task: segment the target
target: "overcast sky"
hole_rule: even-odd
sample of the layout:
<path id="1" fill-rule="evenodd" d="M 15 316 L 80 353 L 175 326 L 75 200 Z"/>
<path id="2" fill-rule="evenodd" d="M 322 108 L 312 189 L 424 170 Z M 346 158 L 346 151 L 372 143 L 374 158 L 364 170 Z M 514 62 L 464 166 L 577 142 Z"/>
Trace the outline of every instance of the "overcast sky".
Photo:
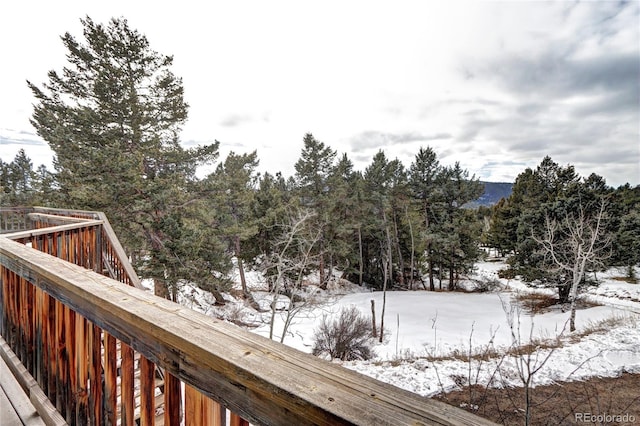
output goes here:
<path id="1" fill-rule="evenodd" d="M 34 99 L 24 82 L 44 83 L 49 69 L 62 70 L 66 52 L 59 37 L 67 31 L 82 40 L 81 18 L 88 15 L 96 22 L 106 23 L 111 17 L 126 17 L 131 26 L 147 36 L 154 51 L 174 55 L 174 73 L 182 77 L 190 113 L 181 137 L 185 145 L 221 141 L 221 159 L 230 151 L 241 153 L 257 150 L 262 170 L 292 175 L 301 150 L 303 135 L 308 132 L 340 153 L 347 153 L 357 169 L 364 170 L 378 149 L 409 166 L 420 146 L 431 146 L 445 166 L 457 162 L 484 181 L 511 181 L 527 167 L 536 167 L 546 154 L 561 165 L 572 164 L 584 178 L 594 172 L 603 176 L 609 185 L 640 184 L 640 2 L 586 2 L 340 1 L 304 2 L 300 1 L 158 2 L 114 1 L 26 1 L 3 4 L 0 19 L 0 158 L 10 162 L 22 146 L 35 164 L 51 164 L 52 153 L 29 124 Z"/>

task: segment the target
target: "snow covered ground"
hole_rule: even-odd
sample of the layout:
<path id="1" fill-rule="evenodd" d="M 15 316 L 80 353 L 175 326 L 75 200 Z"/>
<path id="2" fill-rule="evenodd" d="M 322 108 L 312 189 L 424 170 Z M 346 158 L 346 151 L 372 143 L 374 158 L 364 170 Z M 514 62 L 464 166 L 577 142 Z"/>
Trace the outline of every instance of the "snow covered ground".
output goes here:
<path id="1" fill-rule="evenodd" d="M 343 362 L 343 366 L 416 393 L 428 396 L 443 391 L 451 390 L 468 383 L 485 385 L 491 382 L 495 386 L 522 386 L 520 371 L 527 360 L 532 368 L 543 365 L 533 378 L 534 385 L 599 376 L 617 376 L 623 371 L 640 373 L 640 284 L 629 284 L 613 278 L 625 275 L 623 271 L 612 270 L 597 276 L 602 283 L 583 295 L 584 299 L 601 305 L 578 310 L 576 321 L 577 330 L 573 334 L 568 331 L 569 313 L 557 308 L 533 315 L 518 307 L 514 300 L 515 295 L 532 292 L 554 294 L 551 289 L 533 289 L 517 279 L 498 279 L 497 271 L 506 266 L 500 262 L 482 262 L 477 265 L 477 270 L 463 286 L 472 287 L 476 281 L 497 280 L 500 289 L 492 292 L 478 293 L 411 291 L 386 292 L 385 341 L 374 345 L 376 357 L 369 361 Z M 311 352 L 314 332 L 323 316 L 338 313 L 342 307 L 355 306 L 365 315 L 371 317 L 371 300 L 375 300 L 376 320 L 379 327 L 383 293 L 363 291 L 356 286 L 342 285 L 330 292 L 321 292 L 325 302 L 298 313 L 285 336 L 284 343 L 305 352 Z M 269 337 L 269 313 L 260 313 L 240 303 L 230 303 L 222 308 L 213 308 L 211 297 L 197 289 L 189 289 L 181 303 L 207 314 L 221 316 L 237 323 L 254 324 L 253 332 Z M 515 344 L 525 345 L 531 338 L 538 349 L 529 356 L 511 356 L 504 353 Z M 473 358 L 469 361 L 451 355 L 482 354 L 490 349 L 494 355 L 487 359 Z M 285 315 L 281 313 L 276 317 L 274 338 L 279 340 Z M 256 290 L 255 296 L 261 305 L 268 307 L 271 295 Z M 262 288 L 258 274 L 248 274 L 253 289 Z M 560 347 L 550 348 L 544 343 L 559 339 Z"/>

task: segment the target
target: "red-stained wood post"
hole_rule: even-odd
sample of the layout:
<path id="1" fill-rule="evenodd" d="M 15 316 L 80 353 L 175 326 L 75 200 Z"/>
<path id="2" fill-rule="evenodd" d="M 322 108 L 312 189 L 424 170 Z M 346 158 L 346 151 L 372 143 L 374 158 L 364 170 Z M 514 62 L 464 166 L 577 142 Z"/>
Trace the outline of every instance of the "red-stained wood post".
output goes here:
<path id="1" fill-rule="evenodd" d="M 88 424 L 92 426 L 97 426 L 101 425 L 103 421 L 102 406 L 103 394 L 102 371 L 102 357 L 101 359 L 102 345 L 101 330 L 98 326 L 88 323 L 88 330 L 87 339 L 89 343 L 88 357 L 89 373 L 89 387 L 90 391 L 89 396 L 89 415 Z"/>
<path id="2" fill-rule="evenodd" d="M 180 426 L 181 420 L 181 381 L 171 374 L 165 371 L 164 403 L 165 408 L 164 419 L 165 426 Z"/>
<path id="3" fill-rule="evenodd" d="M 117 362 L 116 339 L 108 333 L 104 332 L 104 364 L 105 386 L 105 396 L 104 394 L 105 404 L 104 421 L 106 425 L 115 426 L 117 423 Z"/>
<path id="4" fill-rule="evenodd" d="M 133 426 L 135 421 L 134 414 L 135 407 L 134 392 L 134 352 L 132 348 L 124 343 L 120 341 L 121 349 L 121 402 L 121 425 L 126 426 Z"/>
<path id="5" fill-rule="evenodd" d="M 140 360 L 140 422 L 141 426 L 153 426 L 155 421 L 155 365 L 145 357 L 141 355 Z"/>
<path id="6" fill-rule="evenodd" d="M 74 393 L 76 399 L 75 416 L 75 423 L 78 425 L 84 425 L 88 424 L 89 418 L 88 412 L 89 408 L 89 373 L 90 365 L 89 348 L 92 343 L 88 331 L 88 320 L 77 314 L 75 328 L 75 355 L 74 366 L 77 374 Z"/>

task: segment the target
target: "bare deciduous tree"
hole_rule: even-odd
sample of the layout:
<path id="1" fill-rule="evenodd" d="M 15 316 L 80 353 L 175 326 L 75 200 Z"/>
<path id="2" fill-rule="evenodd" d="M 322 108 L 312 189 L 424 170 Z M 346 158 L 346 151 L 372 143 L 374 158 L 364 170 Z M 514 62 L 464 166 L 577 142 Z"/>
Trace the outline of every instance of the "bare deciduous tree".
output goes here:
<path id="1" fill-rule="evenodd" d="M 576 213 L 567 213 L 560 221 L 550 218 L 546 214 L 546 224 L 543 236 L 532 235 L 533 239 L 539 244 L 549 264 L 549 268 L 555 272 L 563 271 L 570 274 L 572 278 L 569 296 L 570 304 L 570 332 L 575 331 L 576 300 L 579 284 L 583 279 L 587 270 L 599 267 L 609 255 L 610 238 L 605 233 L 604 221 L 606 212 L 606 204 L 601 202 L 596 213 L 592 215 L 587 214 L 581 203 Z"/>
<path id="2" fill-rule="evenodd" d="M 312 255 L 314 247 L 318 244 L 321 234 L 318 230 L 314 231 L 309 228 L 310 220 L 315 214 L 308 211 L 297 211 L 283 227 L 283 231 L 276 245 L 277 249 L 265 263 L 264 272 L 267 277 L 271 294 L 271 302 L 270 307 L 271 315 L 269 321 L 270 328 L 269 337 L 273 340 L 276 315 L 280 311 L 283 315 L 283 327 L 279 341 L 283 342 L 290 326 L 297 315 L 306 310 L 311 311 L 321 303 L 318 296 L 309 293 L 303 284 L 303 279 L 309 270 L 318 267 L 318 261 L 317 256 Z M 286 297 L 286 301 L 281 303 L 282 296 Z"/>

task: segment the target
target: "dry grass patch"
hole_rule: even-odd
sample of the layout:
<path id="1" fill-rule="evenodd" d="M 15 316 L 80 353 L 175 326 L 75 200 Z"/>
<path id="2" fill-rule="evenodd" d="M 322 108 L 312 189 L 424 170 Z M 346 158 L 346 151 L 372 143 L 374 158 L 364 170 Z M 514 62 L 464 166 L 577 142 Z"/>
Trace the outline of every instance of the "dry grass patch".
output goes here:
<path id="1" fill-rule="evenodd" d="M 638 284 L 638 279 L 634 277 L 630 277 L 626 276 L 625 277 L 619 276 L 615 276 L 617 277 L 611 277 L 612 280 L 624 282 L 631 284 Z"/>
<path id="2" fill-rule="evenodd" d="M 558 305 L 558 299 L 552 295 L 540 293 L 519 293 L 514 296 L 517 303 L 527 312 L 533 314 L 538 314 L 548 312 L 551 307 Z"/>
<path id="3" fill-rule="evenodd" d="M 638 390 L 640 375 L 625 373 L 618 378 L 593 378 L 585 381 L 565 382 L 532 388 L 531 412 L 532 414 L 531 425 L 562 425 L 585 424 L 576 420 L 576 413 L 589 413 L 594 416 L 607 414 L 611 416 L 624 415 L 635 418 L 635 422 L 640 422 L 640 394 Z M 467 388 L 439 395 L 434 397 L 453 406 L 459 407 L 500 424 L 509 425 L 524 424 L 524 387 L 485 389 L 476 385 L 476 389 L 472 392 Z M 614 421 L 597 424 L 616 425 L 631 424 L 627 422 L 618 422 Z M 469 401 L 469 395 L 475 395 L 474 401 Z"/>
<path id="4" fill-rule="evenodd" d="M 558 298 L 554 295 L 539 293 L 519 293 L 514 295 L 514 299 L 524 310 L 526 312 L 534 315 L 548 312 L 555 308 L 563 308 L 563 304 L 560 303 Z M 577 309 L 585 309 L 602 305 L 579 298 L 576 301 L 576 305 Z M 568 304 L 566 304 L 567 308 L 568 310 Z"/>

